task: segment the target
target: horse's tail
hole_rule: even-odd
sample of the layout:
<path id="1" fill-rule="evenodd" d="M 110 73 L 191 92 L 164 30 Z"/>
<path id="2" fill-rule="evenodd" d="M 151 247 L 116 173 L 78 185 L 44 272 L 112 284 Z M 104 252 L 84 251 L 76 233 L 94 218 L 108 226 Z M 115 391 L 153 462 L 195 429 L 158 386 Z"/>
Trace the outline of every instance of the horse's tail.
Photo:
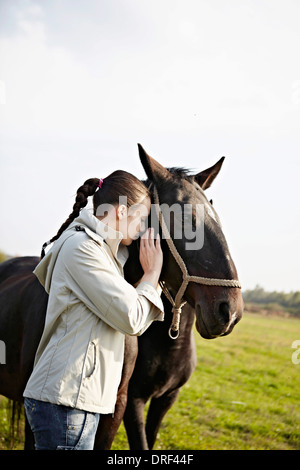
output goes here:
<path id="1" fill-rule="evenodd" d="M 21 427 L 21 419 L 23 418 L 24 414 L 24 408 L 23 403 L 22 403 L 18 401 L 10 400 L 11 415 L 10 444 L 12 449 L 15 445 L 16 439 L 19 441 L 21 440 L 23 435 L 24 435 L 24 428 L 23 424 Z M 24 420 L 22 420 L 22 425 L 24 422 Z"/>
<path id="2" fill-rule="evenodd" d="M 6 408 L 8 426 L 6 430 L 6 434 L 5 439 L 7 448 L 12 449 L 15 447 L 16 443 L 23 440 L 24 433 L 24 429 L 23 425 L 24 421 L 23 419 L 24 413 L 24 408 L 22 403 L 18 401 L 7 399 L 4 409 Z"/>

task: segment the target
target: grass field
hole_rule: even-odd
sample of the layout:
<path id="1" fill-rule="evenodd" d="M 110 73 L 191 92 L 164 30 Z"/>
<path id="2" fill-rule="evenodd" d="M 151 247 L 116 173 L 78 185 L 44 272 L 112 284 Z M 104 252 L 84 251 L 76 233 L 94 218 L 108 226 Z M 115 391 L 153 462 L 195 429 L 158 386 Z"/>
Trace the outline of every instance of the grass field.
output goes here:
<path id="1" fill-rule="evenodd" d="M 292 363 L 292 355 L 295 350 L 291 347 L 293 342 L 300 339 L 300 319 L 267 316 L 245 313 L 241 322 L 228 337 L 207 341 L 196 335 L 198 361 L 196 370 L 190 380 L 181 390 L 178 400 L 165 418 L 160 430 L 155 449 L 159 450 L 194 449 L 222 449 L 291 450 L 300 449 L 300 364 Z M 8 448 L 8 416 L 4 408 L 5 400 L 1 399 L 0 408 L 0 449 Z M 128 449 L 126 435 L 122 424 L 112 449 Z M 17 442 L 14 448 L 21 448 L 21 443 Z"/>

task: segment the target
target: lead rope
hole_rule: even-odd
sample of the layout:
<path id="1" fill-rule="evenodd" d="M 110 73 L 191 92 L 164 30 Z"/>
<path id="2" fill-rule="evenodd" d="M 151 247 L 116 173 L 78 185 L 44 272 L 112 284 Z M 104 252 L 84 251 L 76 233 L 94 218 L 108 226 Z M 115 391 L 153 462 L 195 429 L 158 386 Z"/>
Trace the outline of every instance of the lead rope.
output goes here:
<path id="1" fill-rule="evenodd" d="M 241 284 L 236 280 L 232 280 L 208 278 L 197 276 L 190 276 L 186 266 L 182 258 L 178 252 L 170 235 L 170 233 L 164 219 L 163 214 L 160 208 L 160 204 L 157 190 L 154 185 L 154 196 L 155 208 L 160 225 L 161 225 L 162 233 L 175 260 L 181 269 L 183 277 L 182 283 L 174 299 L 172 297 L 168 289 L 163 281 L 160 282 L 162 290 L 172 305 L 173 319 L 169 331 L 170 338 L 177 339 L 179 335 L 180 316 L 182 309 L 186 302 L 187 301 L 182 302 L 182 298 L 189 282 L 193 282 L 205 285 L 214 286 L 220 286 L 241 288 Z M 176 333 L 172 336 L 172 331 Z"/>

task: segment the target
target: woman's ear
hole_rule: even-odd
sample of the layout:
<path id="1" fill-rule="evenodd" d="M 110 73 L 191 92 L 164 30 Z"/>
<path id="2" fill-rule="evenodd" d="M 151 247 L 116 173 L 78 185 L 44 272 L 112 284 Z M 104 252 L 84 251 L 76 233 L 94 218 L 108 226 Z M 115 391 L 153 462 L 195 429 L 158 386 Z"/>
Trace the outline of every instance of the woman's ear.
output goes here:
<path id="1" fill-rule="evenodd" d="M 121 220 L 128 216 L 127 211 L 127 206 L 123 204 L 122 204 L 118 206 L 117 205 L 116 212 L 117 219 Z"/>

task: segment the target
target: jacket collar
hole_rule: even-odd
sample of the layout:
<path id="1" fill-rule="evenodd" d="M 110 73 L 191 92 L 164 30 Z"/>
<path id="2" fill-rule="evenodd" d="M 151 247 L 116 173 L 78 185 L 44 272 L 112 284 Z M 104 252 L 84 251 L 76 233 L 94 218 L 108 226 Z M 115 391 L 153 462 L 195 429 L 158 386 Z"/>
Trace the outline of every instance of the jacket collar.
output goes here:
<path id="1" fill-rule="evenodd" d="M 68 237 L 70 237 L 76 226 L 81 226 L 90 238 L 91 238 L 97 243 L 102 246 L 104 242 L 108 245 L 114 258 L 123 268 L 125 263 L 129 256 L 129 252 L 126 246 L 120 244 L 123 237 L 122 233 L 115 230 L 107 226 L 100 221 L 87 209 L 82 209 L 82 210 L 78 218 L 76 218 L 53 245 L 44 258 L 39 263 L 34 271 L 34 273 L 45 288 L 46 292 L 49 294 L 53 270 L 58 256 L 62 246 Z"/>
<path id="2" fill-rule="evenodd" d="M 104 240 L 110 248 L 114 257 L 120 261 L 124 258 L 125 250 L 126 248 L 126 253 L 128 252 L 127 247 L 120 245 L 123 235 L 120 231 L 115 230 L 102 222 L 94 216 L 90 210 L 83 208 L 78 216 L 69 227 L 70 229 L 73 225 L 77 225 L 79 224 L 83 225 L 85 229 L 88 229 L 88 235 L 94 239 L 98 243 L 102 244 Z"/>

